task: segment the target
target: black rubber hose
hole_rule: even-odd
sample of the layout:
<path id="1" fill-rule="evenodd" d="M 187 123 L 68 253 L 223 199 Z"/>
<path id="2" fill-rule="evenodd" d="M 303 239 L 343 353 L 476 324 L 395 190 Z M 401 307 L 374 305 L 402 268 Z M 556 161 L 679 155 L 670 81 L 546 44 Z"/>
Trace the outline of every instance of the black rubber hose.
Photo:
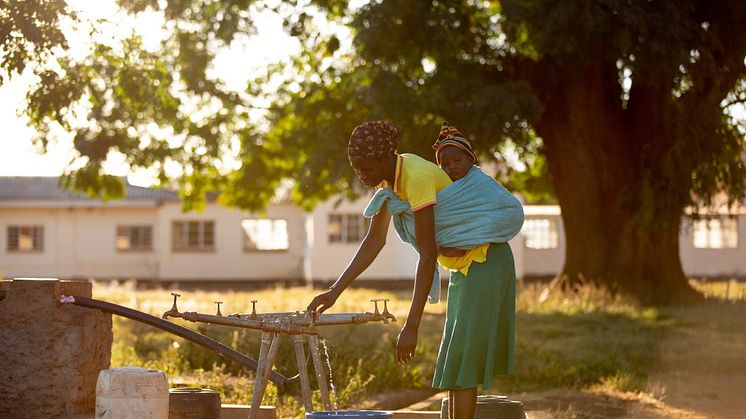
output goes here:
<path id="1" fill-rule="evenodd" d="M 198 344 L 247 367 L 256 372 L 258 364 L 257 361 L 221 343 L 187 328 L 148 314 L 115 304 L 85 297 L 73 296 L 75 300 L 73 303 L 83 307 L 99 310 L 131 319 L 156 327 Z M 275 371 L 270 371 L 269 379 L 276 384 L 280 386 L 285 386 L 291 383 L 295 379 L 290 379 Z"/>

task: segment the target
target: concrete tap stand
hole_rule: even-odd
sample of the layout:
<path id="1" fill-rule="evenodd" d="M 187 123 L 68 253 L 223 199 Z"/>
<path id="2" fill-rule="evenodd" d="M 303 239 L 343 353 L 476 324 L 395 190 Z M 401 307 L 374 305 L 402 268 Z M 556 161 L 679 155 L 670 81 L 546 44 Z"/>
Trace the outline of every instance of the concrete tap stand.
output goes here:
<path id="1" fill-rule="evenodd" d="M 94 413 L 95 407 L 96 383 L 99 371 L 109 367 L 112 341 L 112 324 L 111 315 L 95 310 L 59 303 L 60 294 L 91 297 L 91 284 L 83 281 L 60 281 L 56 279 L 18 279 L 0 282 L 0 289 L 5 290 L 5 296 L 0 302 L 0 361 L 0 417 L 6 418 L 17 417 L 64 417 Z"/>

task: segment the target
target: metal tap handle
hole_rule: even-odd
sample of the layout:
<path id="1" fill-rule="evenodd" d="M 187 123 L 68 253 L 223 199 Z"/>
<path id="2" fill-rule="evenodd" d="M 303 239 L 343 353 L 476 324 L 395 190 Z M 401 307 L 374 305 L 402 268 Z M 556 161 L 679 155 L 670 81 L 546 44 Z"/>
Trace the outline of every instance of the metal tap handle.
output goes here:
<path id="1" fill-rule="evenodd" d="M 256 311 L 256 304 L 258 300 L 251 300 L 252 306 L 252 310 L 251 317 L 253 318 L 257 316 Z"/>
<path id="2" fill-rule="evenodd" d="M 396 322 L 396 317 L 388 311 L 387 304 L 388 300 L 390 299 L 383 299 L 384 305 L 384 310 L 382 314 L 382 315 L 384 319 L 384 323 L 388 323 L 389 320 Z"/>
<path id="3" fill-rule="evenodd" d="M 173 292 L 171 294 L 174 298 L 173 304 L 170 310 L 169 310 L 162 315 L 162 319 L 166 319 L 170 316 L 176 316 L 182 314 L 178 312 L 177 303 L 177 298 L 181 296 L 180 294 Z"/>
<path id="4" fill-rule="evenodd" d="M 224 303 L 221 301 L 216 301 L 214 302 L 217 306 L 217 311 L 216 316 L 222 316 L 222 314 L 220 310 L 220 305 Z"/>
<path id="5" fill-rule="evenodd" d="M 374 303 L 375 311 L 374 309 L 374 314 L 379 314 L 378 301 L 380 301 L 380 299 L 371 299 L 370 301 Z"/>

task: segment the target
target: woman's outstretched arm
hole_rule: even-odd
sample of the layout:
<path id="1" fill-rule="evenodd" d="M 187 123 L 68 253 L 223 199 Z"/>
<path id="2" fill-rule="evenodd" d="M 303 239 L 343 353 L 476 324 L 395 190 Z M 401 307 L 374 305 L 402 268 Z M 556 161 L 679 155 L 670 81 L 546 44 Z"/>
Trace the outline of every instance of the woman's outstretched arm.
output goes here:
<path id="1" fill-rule="evenodd" d="M 372 218 L 371 224 L 367 233 L 356 253 L 347 267 L 327 292 L 317 295 L 308 306 L 308 311 L 318 314 L 322 313 L 333 305 L 339 296 L 361 273 L 365 271 L 376 258 L 385 244 L 391 217 L 386 205 L 384 205 L 379 213 Z"/>
<path id="2" fill-rule="evenodd" d="M 434 272 L 436 268 L 437 250 L 435 240 L 434 209 L 432 205 L 415 212 L 415 235 L 419 250 L 419 257 L 415 279 L 413 295 L 408 316 L 397 342 L 397 348 L 396 357 L 399 362 L 408 362 L 414 354 L 417 344 L 418 330 L 426 302 L 432 283 Z"/>

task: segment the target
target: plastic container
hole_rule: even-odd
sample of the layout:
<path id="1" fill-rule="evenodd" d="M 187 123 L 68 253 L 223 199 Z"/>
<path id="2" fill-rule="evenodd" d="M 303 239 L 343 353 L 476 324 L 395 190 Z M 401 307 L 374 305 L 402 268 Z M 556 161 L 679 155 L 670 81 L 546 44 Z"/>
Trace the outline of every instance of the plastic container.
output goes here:
<path id="1" fill-rule="evenodd" d="M 507 396 L 491 395 L 477 396 L 477 404 L 475 412 L 474 419 L 525 419 L 525 414 L 522 402 L 515 400 L 510 400 Z M 448 418 L 448 406 L 449 400 L 447 397 L 442 400 L 441 413 L 441 417 Z"/>
<path id="2" fill-rule="evenodd" d="M 194 388 L 176 388 L 169 390 L 169 419 L 192 419 L 196 418 L 205 419 L 220 419 L 221 413 L 221 399 L 219 393 L 210 389 Z"/>
<path id="3" fill-rule="evenodd" d="M 310 412 L 305 414 L 305 419 L 355 419 L 359 418 L 372 419 L 387 419 L 393 416 L 392 412 L 382 411 L 371 411 L 349 410 L 342 410 L 338 411 L 328 411 Z"/>
<path id="4" fill-rule="evenodd" d="M 100 419 L 168 419 L 169 409 L 169 385 L 165 373 L 161 371 L 135 367 L 122 367 L 106 370 L 102 370 L 99 374 L 96 387 L 96 401 L 95 418 Z"/>

